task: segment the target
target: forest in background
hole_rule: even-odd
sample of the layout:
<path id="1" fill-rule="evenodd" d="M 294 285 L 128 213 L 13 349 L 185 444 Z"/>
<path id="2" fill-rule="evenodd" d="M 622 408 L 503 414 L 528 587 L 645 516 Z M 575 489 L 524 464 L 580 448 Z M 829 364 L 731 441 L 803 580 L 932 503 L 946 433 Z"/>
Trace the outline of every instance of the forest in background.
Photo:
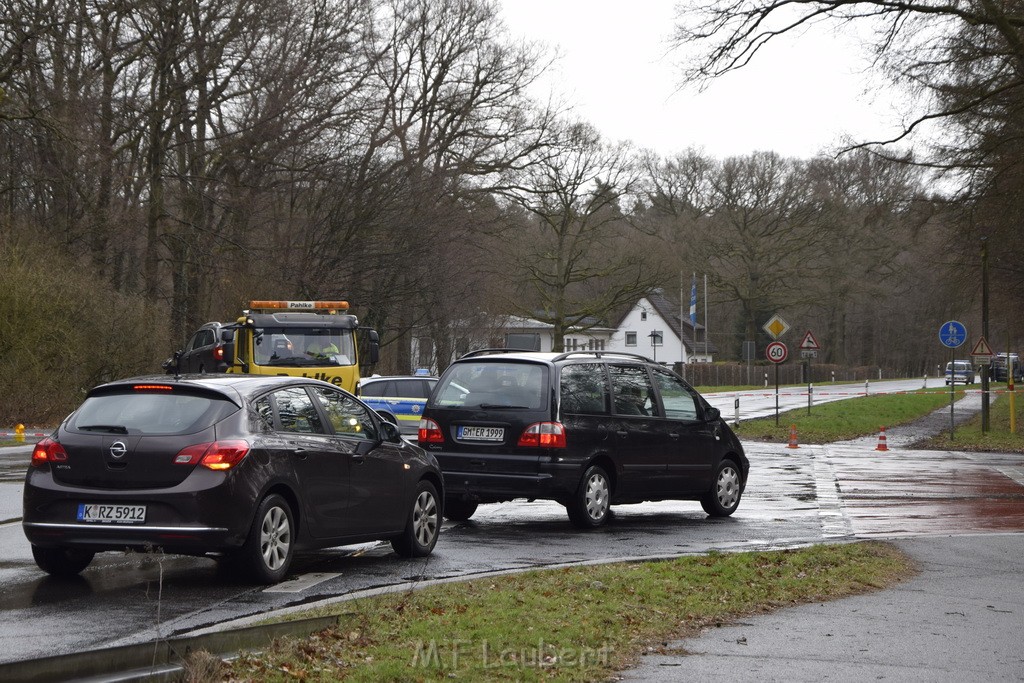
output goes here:
<path id="1" fill-rule="evenodd" d="M 488 316 L 515 313 L 553 323 L 557 337 L 596 318 L 613 324 L 625 306 L 656 286 L 672 294 L 695 273 L 701 282 L 700 323 L 707 275 L 711 339 L 722 361 L 739 360 L 743 340 L 762 340 L 761 324 L 777 312 L 798 329 L 814 329 L 825 363 L 913 375 L 929 372 L 949 356 L 937 341 L 938 325 L 952 318 L 965 322 L 972 337 L 981 329 L 981 237 L 989 242 L 991 344 L 1018 350 L 1022 251 L 1017 228 L 1020 206 L 1018 63 L 1004 58 L 1012 41 L 979 23 L 949 27 L 948 59 L 935 65 L 934 100 L 951 111 L 947 148 L 909 151 L 898 144 L 865 146 L 809 159 L 788 159 L 766 150 L 720 160 L 694 148 L 666 156 L 603 137 L 555 96 L 539 101 L 530 87 L 553 59 L 547 49 L 508 34 L 493 3 L 482 0 L 8 0 L 0 9 L 0 380 L 9 389 L 0 405 L 0 421 L 59 418 L 89 386 L 105 379 L 152 371 L 204 321 L 234 319 L 251 299 L 348 299 L 363 323 L 382 332 L 382 373 L 409 372 L 412 336 L 432 338 L 445 365 L 462 330 Z"/>

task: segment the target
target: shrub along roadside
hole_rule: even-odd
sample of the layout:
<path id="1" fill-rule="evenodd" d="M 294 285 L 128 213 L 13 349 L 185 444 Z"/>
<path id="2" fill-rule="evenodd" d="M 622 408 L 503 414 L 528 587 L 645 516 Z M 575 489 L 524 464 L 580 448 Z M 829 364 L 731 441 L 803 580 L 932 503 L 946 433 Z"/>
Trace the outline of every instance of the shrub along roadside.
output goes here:
<path id="1" fill-rule="evenodd" d="M 118 293 L 100 280 L 85 273 L 75 263 L 61 256 L 59 250 L 37 244 L 30 248 L 20 245 L 8 236 L 0 238 L 0 387 L 0 427 L 54 425 L 81 402 L 84 392 L 102 381 L 144 373 L 158 373 L 167 347 L 166 317 L 153 305 L 144 303 L 141 297 Z"/>
<path id="2" fill-rule="evenodd" d="M 643 652 L 663 650 L 672 639 L 694 635 L 702 628 L 789 605 L 833 599 L 886 587 L 914 573 L 911 562 L 891 545 L 873 542 L 818 546 L 794 550 L 688 557 L 671 560 L 548 570 L 435 586 L 418 591 L 345 603 L 301 617 L 338 613 L 338 626 L 304 639 L 278 641 L 264 653 L 242 655 L 217 674 L 232 680 L 483 680 L 602 680 L 633 663 Z"/>

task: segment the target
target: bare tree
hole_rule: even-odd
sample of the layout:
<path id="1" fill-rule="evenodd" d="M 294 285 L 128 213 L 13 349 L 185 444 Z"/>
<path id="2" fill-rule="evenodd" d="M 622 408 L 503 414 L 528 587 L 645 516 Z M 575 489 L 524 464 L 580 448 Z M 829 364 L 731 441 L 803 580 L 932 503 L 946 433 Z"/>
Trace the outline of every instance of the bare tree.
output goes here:
<path id="1" fill-rule="evenodd" d="M 496 193 L 527 212 L 531 220 L 519 233 L 506 237 L 504 255 L 514 266 L 520 286 L 508 304 L 512 311 L 553 324 L 554 348 L 561 349 L 567 330 L 586 330 L 604 321 L 609 314 L 632 302 L 665 279 L 657 260 L 650 259 L 635 242 L 623 244 L 619 237 L 637 230 L 624 216 L 620 203 L 638 190 L 639 172 L 629 145 L 605 143 L 591 125 L 577 122 L 562 125 L 555 149 L 541 153 L 529 166 L 509 175 Z"/>

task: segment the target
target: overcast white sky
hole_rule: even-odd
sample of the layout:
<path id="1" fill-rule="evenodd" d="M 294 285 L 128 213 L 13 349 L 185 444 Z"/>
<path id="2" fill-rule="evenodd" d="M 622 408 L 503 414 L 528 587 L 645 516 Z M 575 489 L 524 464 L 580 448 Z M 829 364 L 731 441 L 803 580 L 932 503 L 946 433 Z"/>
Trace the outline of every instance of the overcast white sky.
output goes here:
<path id="1" fill-rule="evenodd" d="M 859 138 L 885 136 L 899 120 L 892 96 L 864 76 L 865 57 L 854 40 L 823 33 L 781 43 L 757 57 L 754 63 L 716 82 L 703 93 L 690 88 L 676 93 L 678 78 L 671 55 L 666 56 L 666 40 L 672 29 L 675 0 L 501 0 L 503 17 L 512 34 L 538 40 L 560 49 L 564 56 L 549 75 L 545 87 L 555 87 L 573 103 L 579 116 L 593 123 L 608 139 L 628 140 L 666 155 L 696 146 L 717 157 L 746 154 L 758 150 L 773 150 L 783 155 L 806 158 L 841 142 L 847 133 Z"/>

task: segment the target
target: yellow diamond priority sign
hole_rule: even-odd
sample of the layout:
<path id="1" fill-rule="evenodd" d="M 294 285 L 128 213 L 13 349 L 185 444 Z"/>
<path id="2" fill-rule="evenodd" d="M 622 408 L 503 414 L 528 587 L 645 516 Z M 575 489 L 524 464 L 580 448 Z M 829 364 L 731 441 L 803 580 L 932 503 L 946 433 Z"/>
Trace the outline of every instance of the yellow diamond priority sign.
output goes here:
<path id="1" fill-rule="evenodd" d="M 773 340 L 777 340 L 787 332 L 791 328 L 781 317 L 776 314 L 763 326 L 763 329 L 770 335 Z"/>

